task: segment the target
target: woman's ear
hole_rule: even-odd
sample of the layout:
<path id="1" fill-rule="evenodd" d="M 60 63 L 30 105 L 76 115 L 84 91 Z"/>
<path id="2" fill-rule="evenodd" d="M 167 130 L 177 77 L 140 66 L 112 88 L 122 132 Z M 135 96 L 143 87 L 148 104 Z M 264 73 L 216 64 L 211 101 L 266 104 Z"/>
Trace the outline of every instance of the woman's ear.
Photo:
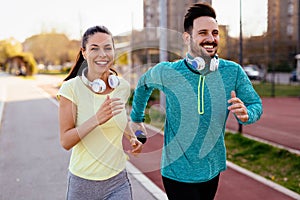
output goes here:
<path id="1" fill-rule="evenodd" d="M 182 36 L 184 42 L 187 46 L 190 42 L 190 34 L 188 32 L 184 32 Z"/>
<path id="2" fill-rule="evenodd" d="M 86 60 L 86 52 L 84 48 L 81 48 L 80 50 L 85 60 Z"/>

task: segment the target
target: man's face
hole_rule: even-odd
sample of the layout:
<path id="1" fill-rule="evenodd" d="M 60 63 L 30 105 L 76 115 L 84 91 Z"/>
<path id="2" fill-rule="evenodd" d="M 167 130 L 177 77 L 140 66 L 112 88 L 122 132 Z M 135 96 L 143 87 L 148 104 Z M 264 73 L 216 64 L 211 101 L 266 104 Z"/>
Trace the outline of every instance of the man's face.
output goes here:
<path id="1" fill-rule="evenodd" d="M 188 50 L 190 54 L 194 57 L 208 57 L 206 56 L 212 57 L 217 53 L 219 38 L 219 32 L 218 25 L 215 19 L 211 17 L 204 16 L 202 17 L 196 18 L 193 23 L 193 28 L 191 34 L 191 35 L 185 32 L 184 34 L 184 38 L 188 46 Z"/>

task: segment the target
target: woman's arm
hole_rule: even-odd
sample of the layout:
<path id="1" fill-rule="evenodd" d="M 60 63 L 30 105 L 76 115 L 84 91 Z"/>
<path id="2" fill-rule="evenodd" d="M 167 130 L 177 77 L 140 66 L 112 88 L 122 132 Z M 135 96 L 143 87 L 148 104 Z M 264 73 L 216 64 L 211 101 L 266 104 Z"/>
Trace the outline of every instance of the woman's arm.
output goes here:
<path id="1" fill-rule="evenodd" d="M 103 124 L 116 115 L 120 113 L 124 107 L 123 103 L 121 103 L 119 98 L 112 98 L 112 99 L 108 96 L 95 115 L 90 118 L 84 123 L 77 127 L 76 126 L 77 106 L 73 102 L 62 96 L 60 98 L 59 114 L 60 128 L 60 140 L 61 146 L 67 150 L 71 149 L 74 146 L 83 138 L 97 126 Z"/>

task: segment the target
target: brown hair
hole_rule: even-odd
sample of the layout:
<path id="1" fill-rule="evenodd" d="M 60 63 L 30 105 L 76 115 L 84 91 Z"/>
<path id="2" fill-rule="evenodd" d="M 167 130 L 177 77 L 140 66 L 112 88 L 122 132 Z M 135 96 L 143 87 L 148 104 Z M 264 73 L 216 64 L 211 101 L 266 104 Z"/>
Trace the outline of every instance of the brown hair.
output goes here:
<path id="1" fill-rule="evenodd" d="M 74 64 L 66 78 L 63 80 L 66 81 L 77 76 L 77 75 L 82 73 L 82 71 L 86 66 L 87 68 L 87 63 L 86 63 L 81 51 L 82 50 L 80 50 L 77 56 L 75 64 Z M 81 43 L 81 48 L 85 49 L 86 47 L 86 45 L 90 36 L 100 32 L 100 33 L 104 33 L 110 35 L 111 37 L 112 35 L 111 32 L 104 26 L 95 26 L 88 28 L 84 34 L 83 35 Z M 117 74 L 117 72 L 113 69 L 109 69 L 111 70 L 115 73 Z M 114 48 L 114 42 L 113 37 L 112 38 L 113 46 Z"/>

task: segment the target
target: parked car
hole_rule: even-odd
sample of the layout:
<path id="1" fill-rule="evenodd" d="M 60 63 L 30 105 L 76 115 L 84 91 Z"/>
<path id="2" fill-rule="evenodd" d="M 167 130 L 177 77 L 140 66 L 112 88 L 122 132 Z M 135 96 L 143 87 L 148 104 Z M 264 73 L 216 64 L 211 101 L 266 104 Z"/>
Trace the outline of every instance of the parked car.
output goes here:
<path id="1" fill-rule="evenodd" d="M 289 77 L 290 82 L 296 82 L 300 79 L 298 79 L 296 70 L 293 70 L 290 75 L 290 79 Z"/>
<path id="2" fill-rule="evenodd" d="M 264 74 L 262 70 L 256 65 L 250 64 L 251 65 L 247 65 L 243 67 L 243 68 L 250 80 L 262 80 L 264 78 Z"/>

